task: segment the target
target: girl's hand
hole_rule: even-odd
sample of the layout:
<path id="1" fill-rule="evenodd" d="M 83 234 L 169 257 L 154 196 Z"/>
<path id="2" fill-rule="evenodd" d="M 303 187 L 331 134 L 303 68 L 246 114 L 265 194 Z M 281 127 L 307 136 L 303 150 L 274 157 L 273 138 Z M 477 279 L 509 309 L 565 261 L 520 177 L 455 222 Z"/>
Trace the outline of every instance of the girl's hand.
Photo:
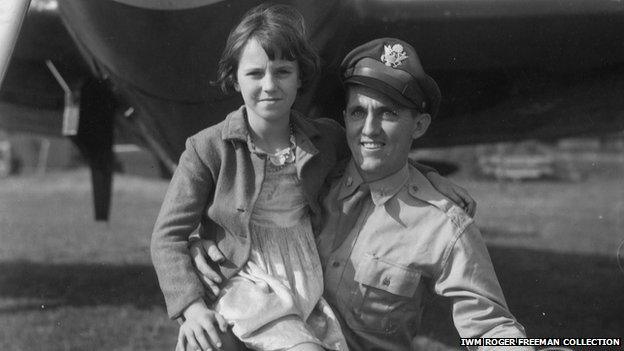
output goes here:
<path id="1" fill-rule="evenodd" d="M 471 218 L 475 216 L 477 203 L 464 188 L 455 184 L 446 178 L 435 172 L 429 172 L 425 175 L 428 179 L 438 191 L 449 198 L 464 210 Z"/>
<path id="2" fill-rule="evenodd" d="M 203 300 L 199 299 L 185 309 L 184 314 L 185 320 L 180 327 L 175 351 L 184 351 L 188 348 L 192 350 L 197 350 L 210 351 L 221 348 L 222 344 L 214 324 L 218 324 L 220 331 L 225 333 L 227 329 L 227 323 L 223 317 L 218 313 L 208 308 Z"/>

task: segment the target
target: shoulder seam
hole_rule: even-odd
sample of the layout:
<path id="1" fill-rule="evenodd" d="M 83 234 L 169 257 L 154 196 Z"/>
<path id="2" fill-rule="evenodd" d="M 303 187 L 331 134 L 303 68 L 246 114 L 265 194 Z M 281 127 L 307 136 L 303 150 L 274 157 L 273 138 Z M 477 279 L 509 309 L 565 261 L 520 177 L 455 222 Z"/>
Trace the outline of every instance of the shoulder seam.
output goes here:
<path id="1" fill-rule="evenodd" d="M 436 272 L 436 281 L 438 280 L 444 269 L 448 263 L 449 257 L 457 242 L 460 238 L 466 231 L 470 224 L 467 224 L 462 228 L 459 230 L 455 233 L 444 250 L 442 262 L 438 272 Z"/>

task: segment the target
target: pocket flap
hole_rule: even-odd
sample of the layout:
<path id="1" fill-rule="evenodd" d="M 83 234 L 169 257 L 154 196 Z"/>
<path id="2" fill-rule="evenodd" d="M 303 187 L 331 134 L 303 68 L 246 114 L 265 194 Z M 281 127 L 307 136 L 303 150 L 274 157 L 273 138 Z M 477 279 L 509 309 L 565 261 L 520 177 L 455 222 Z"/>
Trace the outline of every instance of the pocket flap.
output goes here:
<path id="1" fill-rule="evenodd" d="M 421 275 L 419 271 L 385 261 L 377 256 L 367 255 L 360 263 L 356 270 L 354 279 L 359 283 L 383 290 L 393 294 L 405 297 L 413 297 L 419 284 Z"/>

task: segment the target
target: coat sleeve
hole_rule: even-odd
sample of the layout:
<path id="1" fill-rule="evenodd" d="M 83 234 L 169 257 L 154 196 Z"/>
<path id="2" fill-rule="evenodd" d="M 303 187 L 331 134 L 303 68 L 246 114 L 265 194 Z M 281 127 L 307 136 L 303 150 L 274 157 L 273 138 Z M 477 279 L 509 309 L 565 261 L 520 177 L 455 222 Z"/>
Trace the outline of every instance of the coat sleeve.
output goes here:
<path id="1" fill-rule="evenodd" d="M 474 224 L 470 224 L 458 235 L 445 254 L 445 259 L 440 274 L 435 283 L 435 293 L 451 299 L 454 324 L 460 336 L 466 338 L 519 338 L 526 337 L 525 330 L 517 321 L 508 309 L 486 247 L 477 228 Z M 476 348 L 467 347 L 471 350 L 499 350 L 495 347 L 482 347 Z M 535 350 L 531 347 L 522 348 L 518 346 L 517 350 Z"/>
<path id="2" fill-rule="evenodd" d="M 209 169 L 198 155 L 193 138 L 189 138 L 186 143 L 186 148 L 181 157 L 166 194 L 152 234 L 151 245 L 151 256 L 165 300 L 169 317 L 176 318 L 180 316 L 186 307 L 196 300 L 204 296 L 205 291 L 201 282 L 194 269 L 188 249 L 188 237 L 197 227 L 204 211 L 214 192 L 214 179 Z"/>

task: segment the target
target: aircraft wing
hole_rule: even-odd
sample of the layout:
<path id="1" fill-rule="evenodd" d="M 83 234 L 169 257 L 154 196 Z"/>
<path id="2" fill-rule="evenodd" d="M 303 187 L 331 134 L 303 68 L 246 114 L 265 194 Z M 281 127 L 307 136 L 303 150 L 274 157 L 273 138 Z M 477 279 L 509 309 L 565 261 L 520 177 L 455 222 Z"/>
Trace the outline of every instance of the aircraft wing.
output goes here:
<path id="1" fill-rule="evenodd" d="M 438 146 L 529 138 L 547 139 L 585 133 L 596 133 L 624 129 L 623 103 L 624 77 L 624 2 L 608 0 L 323 0 L 313 1 L 285 1 L 298 7 L 306 19 L 312 43 L 322 55 L 323 71 L 306 94 L 299 97 L 295 107 L 313 117 L 325 116 L 340 119 L 343 94 L 337 77 L 340 60 L 351 48 L 375 37 L 398 37 L 411 43 L 418 51 L 423 64 L 440 85 L 443 95 L 441 112 L 421 145 Z M 94 178 L 94 189 L 109 189 L 112 166 L 111 148 L 114 124 L 154 151 L 166 168 L 173 170 L 188 136 L 221 120 L 243 102 L 236 96 L 225 96 L 209 82 L 216 77 L 217 63 L 228 33 L 244 12 L 261 1 L 161 0 L 33 0 L 0 93 L 0 125 L 10 117 L 15 121 L 40 120 L 39 129 L 65 131 L 91 161 L 92 170 L 100 175 Z"/>

